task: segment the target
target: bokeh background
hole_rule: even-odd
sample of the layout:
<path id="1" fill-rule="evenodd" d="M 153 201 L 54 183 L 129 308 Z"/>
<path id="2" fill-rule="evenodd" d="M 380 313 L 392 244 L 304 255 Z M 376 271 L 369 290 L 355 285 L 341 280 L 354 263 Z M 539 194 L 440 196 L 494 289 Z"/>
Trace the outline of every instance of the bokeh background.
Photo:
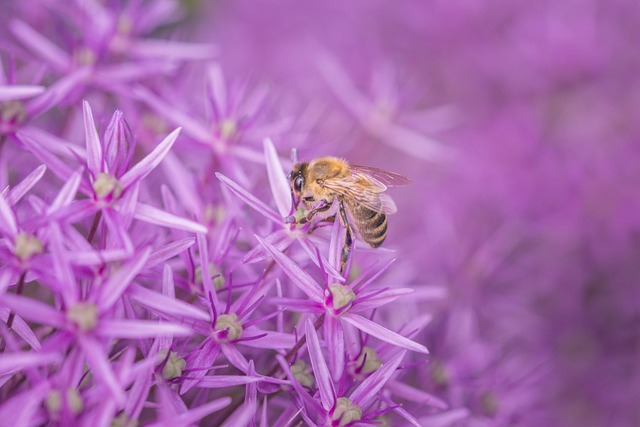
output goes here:
<path id="1" fill-rule="evenodd" d="M 301 158 L 324 154 L 342 155 L 354 162 L 402 172 L 413 180 L 412 186 L 394 191 L 400 212 L 391 219 L 389 243 L 401 258 L 393 273 L 416 287 L 442 285 L 448 293 L 438 308 L 406 301 L 408 313 L 436 310 L 436 318 L 426 337 L 431 353 L 429 377 L 420 378 L 426 388 L 443 397 L 451 406 L 471 408 L 472 416 L 463 425 L 639 425 L 640 268 L 640 145 L 639 3 L 631 1 L 412 1 L 329 1 L 312 3 L 292 1 L 218 2 L 204 6 L 197 36 L 218 42 L 221 60 L 231 74 L 271 82 L 280 108 L 292 114 L 294 134 L 286 132 L 279 141 L 298 147 Z"/>
<path id="2" fill-rule="evenodd" d="M 293 117 L 294 134 L 284 134 L 282 141 L 298 147 L 302 158 L 323 154 L 343 155 L 352 161 L 402 172 L 413 180 L 412 186 L 394 191 L 400 212 L 391 219 L 389 245 L 398 251 L 396 274 L 416 287 L 442 285 L 448 293 L 438 308 L 406 301 L 408 313 L 436 310 L 436 318 L 426 337 L 431 353 L 429 377 L 421 378 L 424 387 L 443 397 L 451 406 L 471 408 L 472 416 L 463 425 L 534 425 L 639 426 L 640 275 L 640 144 L 639 3 L 631 1 L 414 1 L 331 1 L 310 3 L 293 1 L 218 2 L 205 6 L 198 36 L 218 42 L 221 60 L 232 74 L 271 82 L 280 107 L 301 113 Z"/>
<path id="3" fill-rule="evenodd" d="M 270 136 L 285 159 L 294 147 L 302 160 L 325 154 L 343 156 L 352 162 L 396 171 L 412 178 L 412 186 L 391 190 L 400 212 L 391 218 L 387 248 L 396 250 L 398 261 L 384 280 L 414 287 L 417 293 L 384 315 L 396 327 L 424 312 L 435 318 L 420 338 L 431 350 L 428 366 L 414 382 L 456 408 L 469 410 L 455 425 L 486 426 L 640 426 L 640 139 L 640 2 L 629 0 L 514 1 L 510 0 L 406 0 L 399 2 L 376 0 L 304 2 L 292 0 L 188 1 L 172 3 L 162 25 L 150 28 L 148 35 L 216 45 L 215 58 L 230 85 L 229 100 L 237 106 L 235 127 L 250 119 L 251 123 L 236 144 L 261 149 L 262 138 Z M 184 66 L 151 76 L 144 82 L 176 108 L 204 117 L 203 68 Z M 41 28 L 43 33 L 56 34 L 55 1 L 40 0 L 41 8 L 13 1 L 7 10 Z M 120 98 L 89 96 L 97 112 L 122 107 L 130 123 L 148 123 L 148 116 L 136 117 L 136 103 L 154 104 L 147 95 L 120 93 Z M 264 171 L 247 169 L 244 182 L 266 182 Z M 2 28 L 5 48 L 16 33 Z M 60 105 L 78 106 L 71 92 Z M 67 127 L 69 133 L 82 127 L 79 117 Z M 138 18 L 142 20 L 147 3 L 140 1 Z M 85 28 L 85 41 L 91 41 L 92 28 Z M 230 131 L 220 122 L 218 132 Z"/>

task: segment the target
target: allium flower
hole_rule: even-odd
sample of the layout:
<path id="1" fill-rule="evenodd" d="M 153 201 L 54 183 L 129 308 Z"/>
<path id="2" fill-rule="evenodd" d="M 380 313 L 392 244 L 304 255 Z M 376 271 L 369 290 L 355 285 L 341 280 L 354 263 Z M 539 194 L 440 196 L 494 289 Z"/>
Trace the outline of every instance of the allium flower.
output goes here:
<path id="1" fill-rule="evenodd" d="M 139 88 L 135 93 L 136 97 L 140 99 L 165 119 L 183 128 L 186 134 L 199 144 L 212 151 L 218 159 L 223 159 L 222 166 L 226 162 L 234 163 L 236 158 L 257 162 L 263 162 L 259 152 L 253 148 L 241 143 L 253 143 L 261 141 L 265 135 L 271 135 L 286 123 L 269 123 L 257 125 L 257 120 L 265 108 L 267 95 L 267 88 L 262 85 L 249 94 L 248 84 L 231 85 L 227 83 L 221 66 L 215 62 L 207 66 L 206 85 L 210 116 L 203 120 L 194 119 L 189 112 L 180 110 L 145 88 Z"/>
<path id="2" fill-rule="evenodd" d="M 206 2 L 171 0 L 4 0 L 0 6 L 0 230 L 0 424 L 87 426 L 181 425 L 258 426 L 392 426 L 637 425 L 640 414 L 632 396 L 640 395 L 637 318 L 640 215 L 638 161 L 639 67 L 636 35 L 640 8 L 633 2 L 389 2 L 377 0 L 328 1 Z M 357 236 L 344 272 L 339 263 L 346 232 L 341 218 L 301 223 L 304 208 L 295 208 L 287 175 L 298 154 L 306 160 L 329 155 L 407 175 L 414 184 L 391 194 L 398 206 L 382 248 L 368 248 Z"/>
<path id="3" fill-rule="evenodd" d="M 399 365 L 407 351 L 401 351 L 385 363 L 380 365 L 373 374 L 363 381 L 347 396 L 339 396 L 336 391 L 337 385 L 334 384 L 321 351 L 320 343 L 314 327 L 308 320 L 305 328 L 309 351 L 309 355 L 320 397 L 320 404 L 304 391 L 282 358 L 279 362 L 284 366 L 304 406 L 303 417 L 309 425 L 336 426 L 348 426 L 368 424 L 374 421 L 376 417 L 382 415 L 386 410 L 366 411 L 372 406 L 372 402 Z M 418 425 L 415 420 L 410 417 L 411 424 Z M 344 386 L 340 384 L 340 390 Z"/>

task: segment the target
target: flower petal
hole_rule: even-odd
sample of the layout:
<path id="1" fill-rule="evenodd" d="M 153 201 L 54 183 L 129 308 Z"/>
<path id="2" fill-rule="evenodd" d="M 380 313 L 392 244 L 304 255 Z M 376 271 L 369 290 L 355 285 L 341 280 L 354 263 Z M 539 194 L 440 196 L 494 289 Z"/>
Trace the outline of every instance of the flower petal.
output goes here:
<path id="1" fill-rule="evenodd" d="M 414 289 L 410 288 L 396 288 L 392 289 L 387 289 L 367 291 L 358 293 L 358 297 L 349 312 L 355 312 L 371 310 L 390 303 L 403 296 L 414 293 Z"/>
<path id="2" fill-rule="evenodd" d="M 189 115 L 181 111 L 146 89 L 141 87 L 136 87 L 133 91 L 134 96 L 139 99 L 159 115 L 163 117 L 175 125 L 183 127 L 185 134 L 193 138 L 203 144 L 209 145 L 212 138 L 210 130 Z"/>
<path id="3" fill-rule="evenodd" d="M 82 252 L 75 252 L 69 260 L 73 265 L 80 266 L 97 266 L 116 261 L 121 261 L 130 256 L 130 251 L 123 249 L 109 249 L 101 251 L 95 251 L 91 250 Z"/>
<path id="4" fill-rule="evenodd" d="M 403 348 L 418 352 L 427 354 L 429 353 L 426 347 L 413 341 L 374 322 L 359 315 L 350 312 L 343 315 L 341 318 L 345 321 L 351 324 L 362 331 L 381 340 Z"/>
<path id="5" fill-rule="evenodd" d="M 226 420 L 220 427 L 228 427 L 245 426 L 249 425 L 252 419 L 255 415 L 255 410 L 250 407 L 243 405 L 231 414 Z"/>
<path id="6" fill-rule="evenodd" d="M 13 20 L 9 26 L 12 33 L 33 52 L 35 53 L 51 65 L 58 71 L 65 71 L 71 63 L 71 59 L 67 53 L 40 33 L 24 22 L 19 20 Z"/>
<path id="7" fill-rule="evenodd" d="M 268 176 L 272 194 L 279 212 L 282 217 L 289 215 L 292 207 L 291 190 L 274 145 L 270 138 L 266 138 L 263 143 Z"/>
<path id="8" fill-rule="evenodd" d="M 233 345 L 226 345 L 221 345 L 221 349 L 224 355 L 229 362 L 234 366 L 244 373 L 248 372 L 249 363 L 241 352 Z"/>
<path id="9" fill-rule="evenodd" d="M 404 357 L 406 353 L 406 350 L 401 350 L 389 360 L 381 365 L 376 371 L 365 379 L 353 392 L 350 397 L 354 404 L 362 408 L 367 406 L 368 404 L 389 380 L 394 373 Z"/>
<path id="10" fill-rule="evenodd" d="M 176 216 L 160 209 L 138 202 L 135 209 L 134 218 L 148 223 L 181 230 L 197 233 L 207 233 L 207 228 L 203 225 L 188 219 Z"/>
<path id="11" fill-rule="evenodd" d="M 211 275 L 205 273 L 210 271 L 209 266 L 210 260 L 209 262 L 208 244 L 207 239 L 205 234 L 199 233 L 196 235 L 199 252 L 199 261 L 200 263 L 203 292 L 207 299 L 211 298 L 214 305 L 214 310 L 219 306 L 218 302 L 217 293 L 214 287 Z"/>
<path id="12" fill-rule="evenodd" d="M 57 363 L 62 360 L 62 355 L 55 353 L 22 352 L 12 352 L 0 354 L 0 375 L 6 375 L 11 374 L 19 370 L 23 370 L 30 367 L 39 366 Z"/>
<path id="13" fill-rule="evenodd" d="M 166 155 L 171 149 L 181 131 L 181 128 L 177 128 L 161 141 L 155 149 L 128 171 L 120 179 L 122 185 L 125 189 L 134 183 L 144 178 L 156 167 L 157 167 Z"/>
<path id="14" fill-rule="evenodd" d="M 447 403 L 441 399 L 423 390 L 410 386 L 410 385 L 400 381 L 395 380 L 389 382 L 385 388 L 390 391 L 395 395 L 409 401 L 418 403 L 422 405 L 428 405 L 441 410 L 447 409 L 448 407 Z"/>
<path id="15" fill-rule="evenodd" d="M 283 251 L 289 247 L 291 243 L 290 235 L 286 229 L 279 229 L 270 234 L 265 237 L 265 240 L 279 250 Z M 248 264 L 261 261 L 269 257 L 270 255 L 266 248 L 262 244 L 258 244 L 248 252 L 246 254 L 242 260 L 243 263 Z"/>
<path id="16" fill-rule="evenodd" d="M 237 196 L 245 203 L 258 212 L 277 224 L 283 224 L 283 218 L 280 216 L 263 202 L 258 199 L 246 190 L 241 187 L 233 181 L 220 173 L 216 173 L 216 177 L 221 181 Z"/>
<path id="17" fill-rule="evenodd" d="M 171 40 L 161 39 L 150 39 L 146 38 L 134 41 L 129 48 L 129 52 L 139 58 L 152 58 L 156 57 L 161 59 L 184 60 L 210 59 L 217 56 L 219 50 L 215 45 L 208 43 L 189 43 Z"/>
<path id="18" fill-rule="evenodd" d="M 286 308 L 295 312 L 321 313 L 325 311 L 322 305 L 317 302 L 299 299 L 282 297 L 273 297 L 269 299 L 270 304 L 275 304 L 282 308 Z"/>
<path id="19" fill-rule="evenodd" d="M 88 169 L 94 178 L 100 173 L 103 172 L 103 158 L 102 147 L 95 124 L 91 108 L 88 102 L 84 99 L 83 104 L 83 113 L 85 132 L 85 141 L 87 156 L 87 165 Z"/>
<path id="20" fill-rule="evenodd" d="M 6 199 L 9 205 L 12 206 L 16 204 L 43 176 L 47 169 L 45 165 L 40 165 L 19 183 L 10 189 L 6 196 Z"/>
<path id="21" fill-rule="evenodd" d="M 83 85 L 88 78 L 92 76 L 93 68 L 87 67 L 83 67 L 70 72 L 68 72 L 63 76 L 55 81 L 52 85 L 48 86 L 45 92 L 33 99 L 29 100 L 25 107 L 28 115 L 33 118 L 47 111 L 63 102 L 70 92 L 78 89 L 78 87 Z M 76 145 L 75 150 L 80 149 Z M 31 127 L 30 131 L 36 129 Z"/>
<path id="22" fill-rule="evenodd" d="M 291 334 L 279 332 L 263 330 L 254 326 L 246 329 L 244 331 L 247 336 L 256 336 L 264 334 L 265 336 L 261 338 L 245 341 L 241 341 L 238 343 L 253 348 L 274 349 L 289 349 L 295 345 L 295 336 Z"/>
<path id="23" fill-rule="evenodd" d="M 147 267 L 151 268 L 166 261 L 183 252 L 195 243 L 195 238 L 189 237 L 169 243 L 161 247 L 154 250 L 151 254 L 147 262 Z"/>
<path id="24" fill-rule="evenodd" d="M 12 330 L 26 342 L 30 346 L 35 350 L 38 350 L 42 347 L 37 337 L 33 331 L 23 319 L 18 315 L 14 313 L 14 317 L 13 321 Z M 11 311 L 7 308 L 0 308 L 0 320 L 7 322 Z"/>
<path id="25" fill-rule="evenodd" d="M 131 338 L 135 339 L 142 338 L 152 338 L 161 335 L 172 334 L 170 335 L 186 336 L 191 335 L 192 331 L 188 327 L 181 325 L 163 322 L 140 320 L 119 320 L 112 319 L 108 320 L 101 320 L 97 332 L 101 336 L 112 338 Z"/>
<path id="26" fill-rule="evenodd" d="M 15 236 L 18 234 L 18 230 L 14 213 L 3 195 L 0 192 L 0 232 L 2 232 L 8 236 Z"/>
<path id="27" fill-rule="evenodd" d="M 332 379 L 321 350 L 319 340 L 314 326 L 309 318 L 305 325 L 305 331 L 307 342 L 308 351 L 321 400 L 323 408 L 328 411 L 335 405 L 336 397 L 336 393 Z"/>
<path id="28" fill-rule="evenodd" d="M 172 298 L 168 296 L 154 292 L 138 285 L 133 285 L 130 289 L 128 293 L 130 297 L 141 305 L 159 313 L 163 313 L 174 316 L 179 319 L 186 318 L 204 321 L 211 322 L 209 313 L 203 311 L 190 304 L 178 299 Z"/>
<path id="29" fill-rule="evenodd" d="M 223 388 L 236 386 L 249 384 L 258 382 L 263 380 L 263 378 L 255 376 L 229 375 L 216 375 L 212 376 L 206 376 L 202 378 L 199 382 L 196 387 L 203 388 Z"/>
<path id="30" fill-rule="evenodd" d="M 220 351 L 220 345 L 215 341 L 209 337 L 198 347 L 185 357 L 187 363 L 188 377 L 184 380 L 180 389 L 180 394 L 184 394 L 196 385 L 206 374 L 215 361 Z"/>
<path id="31" fill-rule="evenodd" d="M 5 101 L 20 100 L 32 97 L 41 93 L 45 91 L 45 87 L 41 86 L 31 85 L 13 85 L 9 86 L 0 86 L 0 101 L 4 102 Z"/>
<path id="32" fill-rule="evenodd" d="M 302 237 L 297 239 L 297 241 L 315 265 L 323 269 L 332 276 L 335 281 L 343 284 L 346 280 L 334 266 L 333 264 L 329 263 L 327 259 L 318 252 L 315 246 L 306 239 L 307 238 Z"/>
<path id="33" fill-rule="evenodd" d="M 125 403 L 125 395 L 105 354 L 105 349 L 93 338 L 87 336 L 77 335 L 77 341 L 83 350 L 96 380 L 103 384 L 111 393 L 114 399 L 120 404 Z"/>
<path id="34" fill-rule="evenodd" d="M 150 424 L 150 426 L 158 427 L 169 426 L 185 426 L 198 424 L 198 421 L 210 414 L 228 406 L 232 401 L 230 397 L 222 397 L 222 398 L 209 402 L 180 414 L 170 419 L 163 419 L 162 422 Z"/>
<path id="35" fill-rule="evenodd" d="M 179 197 L 181 204 L 187 213 L 192 214 L 199 214 L 204 211 L 202 197 L 198 190 L 193 176 L 185 163 L 172 152 L 169 152 L 162 163 L 162 169 L 166 176 L 173 177 L 168 184 L 172 188 L 174 193 Z M 165 203 L 165 208 L 169 207 Z"/>
<path id="36" fill-rule="evenodd" d="M 0 420 L 5 420 L 9 421 L 11 427 L 26 427 L 34 425 L 34 420 L 36 419 L 38 411 L 42 410 L 42 402 L 50 391 L 51 385 L 49 381 L 41 381 L 19 393 L 15 393 L 5 399 L 0 408 Z"/>
<path id="37" fill-rule="evenodd" d="M 345 356 L 344 333 L 342 326 L 338 318 L 331 316 L 326 316 L 324 323 L 324 336 L 327 347 L 329 364 L 332 377 L 334 381 L 339 381 L 342 376 L 345 364 Z"/>
<path id="38" fill-rule="evenodd" d="M 23 132 L 19 132 L 16 136 L 33 155 L 57 176 L 64 181 L 68 180 L 74 171 L 64 162 L 51 153 L 50 151 L 46 149 L 38 142 L 29 136 L 30 133 Z"/>
<path id="39" fill-rule="evenodd" d="M 321 303 L 323 300 L 323 292 L 321 287 L 305 272 L 299 267 L 288 257 L 260 236 L 254 235 L 259 242 L 266 248 L 274 259 L 276 261 L 297 287 L 313 300 Z"/>
<path id="40" fill-rule="evenodd" d="M 446 427 L 457 424 L 459 422 L 472 416 L 472 414 L 470 410 L 466 408 L 456 408 L 448 411 L 426 416 L 419 418 L 420 425 L 434 427 Z"/>
<path id="41" fill-rule="evenodd" d="M 0 297 L 0 303 L 9 308 L 26 319 L 40 324 L 52 326 L 58 328 L 64 328 L 66 321 L 64 314 L 50 306 L 30 298 L 9 294 L 5 294 Z"/>
<path id="42" fill-rule="evenodd" d="M 325 412 L 322 406 L 318 403 L 317 399 L 313 398 L 307 393 L 299 382 L 295 377 L 291 371 L 290 366 L 283 356 L 278 354 L 276 358 L 281 368 L 289 380 L 292 386 L 295 390 L 304 403 L 305 407 L 311 408 L 311 411 L 315 413 L 321 413 Z"/>
<path id="43" fill-rule="evenodd" d="M 47 210 L 47 215 L 51 214 L 60 208 L 64 206 L 68 206 L 74 200 L 78 190 L 81 180 L 82 176 L 83 168 L 80 168 L 73 173 L 71 177 L 67 180 Z"/>
<path id="44" fill-rule="evenodd" d="M 225 80 L 223 71 L 219 63 L 215 62 L 207 66 L 207 80 L 210 98 L 214 116 L 217 121 L 221 121 L 225 118 L 224 116 L 227 112 L 227 97 Z"/>
<path id="45" fill-rule="evenodd" d="M 136 258 L 123 266 L 109 277 L 102 287 L 100 298 L 100 307 L 103 312 L 111 308 L 125 291 L 133 279 L 145 265 L 150 253 L 150 248 L 146 248 L 142 252 L 138 254 Z"/>

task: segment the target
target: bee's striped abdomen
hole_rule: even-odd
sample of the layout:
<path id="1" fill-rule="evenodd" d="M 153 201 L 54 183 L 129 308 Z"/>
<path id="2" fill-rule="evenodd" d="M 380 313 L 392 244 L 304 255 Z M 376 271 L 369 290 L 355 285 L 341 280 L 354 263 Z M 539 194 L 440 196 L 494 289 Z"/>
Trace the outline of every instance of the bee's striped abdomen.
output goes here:
<path id="1" fill-rule="evenodd" d="M 354 225 L 363 240 L 372 247 L 375 248 L 381 245 L 385 240 L 387 233 L 387 219 L 384 213 L 372 210 L 357 204 L 357 202 L 351 202 L 349 205 L 349 210 L 355 223 Z"/>

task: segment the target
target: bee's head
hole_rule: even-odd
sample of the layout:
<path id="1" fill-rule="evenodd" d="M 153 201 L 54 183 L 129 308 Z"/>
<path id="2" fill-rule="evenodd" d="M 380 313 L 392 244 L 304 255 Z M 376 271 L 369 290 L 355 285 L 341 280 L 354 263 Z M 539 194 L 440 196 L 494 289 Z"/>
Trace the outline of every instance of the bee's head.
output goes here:
<path id="1" fill-rule="evenodd" d="M 296 163 L 288 176 L 290 185 L 296 199 L 296 208 L 300 200 L 302 191 L 305 186 L 305 175 L 308 167 L 308 163 Z"/>

